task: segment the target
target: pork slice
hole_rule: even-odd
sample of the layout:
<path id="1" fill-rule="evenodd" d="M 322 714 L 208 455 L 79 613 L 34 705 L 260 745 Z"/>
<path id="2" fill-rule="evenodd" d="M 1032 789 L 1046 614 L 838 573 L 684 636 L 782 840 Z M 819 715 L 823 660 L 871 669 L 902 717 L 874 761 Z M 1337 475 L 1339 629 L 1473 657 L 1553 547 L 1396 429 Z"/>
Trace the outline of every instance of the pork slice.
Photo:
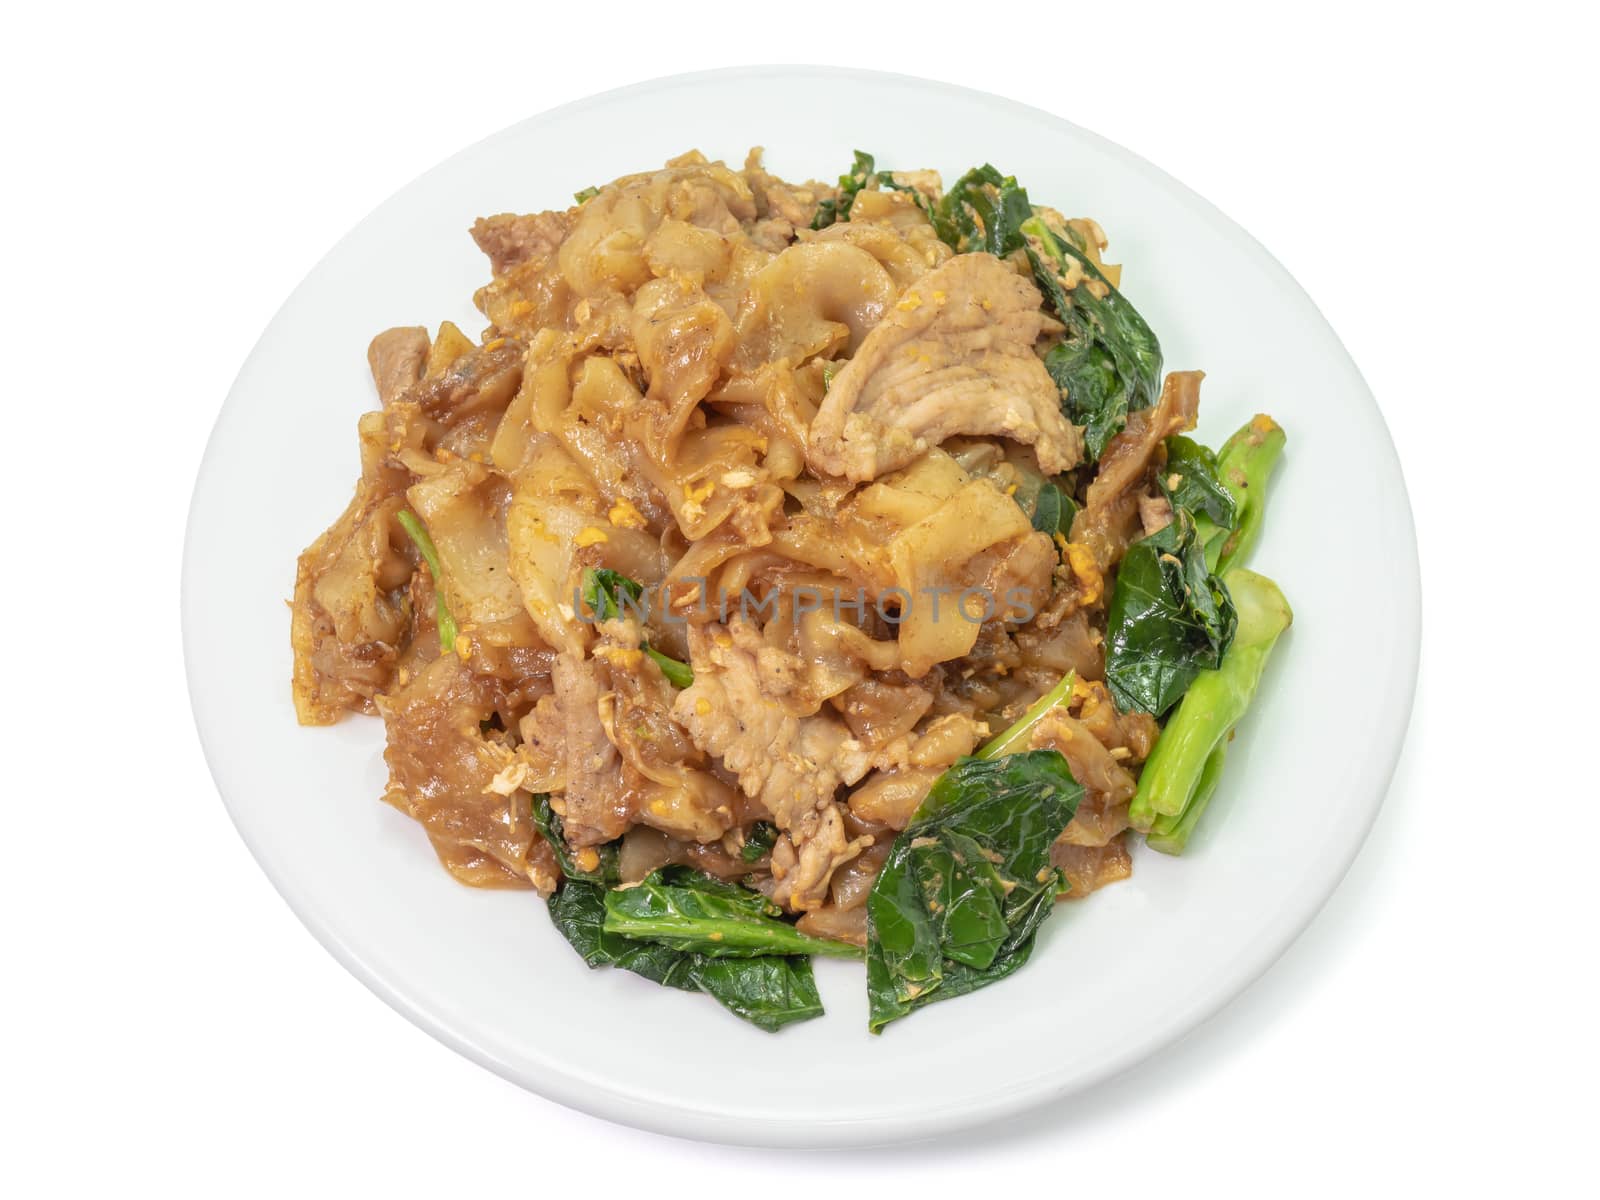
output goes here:
<path id="1" fill-rule="evenodd" d="M 938 778 L 964 755 L 970 754 L 989 733 L 988 725 L 965 714 L 949 713 L 929 718 L 917 728 L 874 748 L 872 775 L 848 796 L 849 811 L 859 820 L 900 830 L 906 827 Z"/>
<path id="2" fill-rule="evenodd" d="M 832 872 L 872 843 L 871 837 L 849 838 L 835 794 L 840 785 L 856 783 L 870 766 L 870 756 L 832 712 L 797 717 L 764 690 L 759 658 L 762 636 L 754 627 L 736 617 L 729 625 L 691 629 L 689 640 L 695 679 L 675 700 L 673 715 L 703 752 L 721 759 L 723 767 L 737 778 L 741 790 L 764 807 L 783 834 L 772 854 L 776 901 L 800 912 L 822 904 Z"/>
<path id="3" fill-rule="evenodd" d="M 844 811 L 839 804 L 831 802 L 812 812 L 802 824 L 781 834 L 774 845 L 770 860 L 775 886 L 772 897 L 775 902 L 799 913 L 819 909 L 828 899 L 829 885 L 835 871 L 855 858 L 875 841 L 870 835 L 851 839 L 845 822 Z"/>
<path id="4" fill-rule="evenodd" d="M 524 263 L 550 255 L 558 248 L 573 224 L 576 209 L 523 215 L 501 214 L 477 219 L 471 229 L 471 234 L 478 247 L 490 258 L 492 271 L 497 277 Z"/>
<path id="5" fill-rule="evenodd" d="M 1043 327 L 1040 294 L 1032 283 L 989 254 L 958 255 L 929 272 L 907 289 L 897 305 L 867 334 L 853 358 L 835 375 L 809 432 L 808 457 L 815 469 L 859 483 L 903 466 L 946 439 L 957 434 L 1003 436 L 1034 447 L 1042 470 L 1053 475 L 1075 466 L 1082 458 L 1082 437 L 1061 412 L 1059 391 L 1033 349 Z"/>
<path id="6" fill-rule="evenodd" d="M 367 352 L 368 363 L 383 406 L 388 406 L 421 378 L 430 349 L 430 338 L 424 327 L 395 327 L 381 333 L 372 339 Z"/>
<path id="7" fill-rule="evenodd" d="M 632 821 L 632 796 L 623 781 L 620 754 L 607 735 L 601 716 L 602 681 L 600 675 L 605 665 L 573 653 L 561 653 L 554 662 L 552 680 L 559 707 L 561 732 L 564 740 L 565 782 L 562 818 L 567 839 L 573 847 L 598 845 L 619 837 Z"/>

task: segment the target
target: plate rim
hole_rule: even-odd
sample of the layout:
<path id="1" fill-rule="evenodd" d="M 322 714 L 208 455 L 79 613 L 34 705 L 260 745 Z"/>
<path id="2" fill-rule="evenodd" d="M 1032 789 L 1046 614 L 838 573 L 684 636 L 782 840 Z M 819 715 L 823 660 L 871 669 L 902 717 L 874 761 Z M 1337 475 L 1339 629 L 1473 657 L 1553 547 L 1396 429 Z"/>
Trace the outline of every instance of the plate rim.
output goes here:
<path id="1" fill-rule="evenodd" d="M 1421 583 L 1415 520 L 1397 448 L 1375 397 L 1355 361 L 1313 299 L 1268 248 L 1199 193 L 1133 151 L 1047 110 L 975 88 L 901 73 L 817 64 L 750 64 L 653 77 L 568 101 L 503 127 L 453 153 L 390 193 L 321 254 L 276 310 L 245 358 L 213 422 L 199 462 L 185 525 L 179 606 L 189 702 L 207 768 L 236 832 L 282 900 L 333 958 L 396 1012 L 446 1046 L 511 1083 L 584 1114 L 671 1136 L 753 1147 L 832 1148 L 914 1142 L 991 1123 L 1098 1085 L 1162 1051 L 1221 1011 L 1271 968 L 1314 920 L 1340 885 L 1365 843 L 1388 794 L 1409 727 L 1420 665 Z M 1383 744 L 1367 751 L 1382 767 L 1340 854 L 1325 859 L 1314 887 L 1303 888 L 1221 984 L 1170 1009 L 1166 1020 L 1090 1069 L 1080 1069 L 1064 1078 L 1046 1069 L 1005 1090 L 954 1100 L 907 1115 L 832 1120 L 822 1115 L 803 1124 L 660 1102 L 549 1063 L 547 1073 L 535 1076 L 491 1052 L 462 1026 L 411 997 L 343 936 L 309 896 L 297 891 L 284 871 L 249 833 L 240 810 L 222 786 L 217 764 L 221 755 L 201 715 L 203 696 L 191 640 L 197 588 L 194 549 L 198 507 L 218 435 L 232 410 L 235 396 L 277 323 L 325 261 L 377 212 L 421 180 L 449 169 L 456 160 L 520 129 L 626 96 L 639 99 L 669 87 L 753 77 L 787 76 L 810 82 L 844 79 L 908 84 L 991 105 L 1057 125 L 1104 150 L 1157 186 L 1176 193 L 1227 240 L 1245 247 L 1315 314 L 1345 360 L 1383 437 L 1381 472 L 1396 485 L 1398 524 L 1389 533 L 1398 556 L 1390 564 L 1391 621 L 1407 651 L 1383 697 Z"/>

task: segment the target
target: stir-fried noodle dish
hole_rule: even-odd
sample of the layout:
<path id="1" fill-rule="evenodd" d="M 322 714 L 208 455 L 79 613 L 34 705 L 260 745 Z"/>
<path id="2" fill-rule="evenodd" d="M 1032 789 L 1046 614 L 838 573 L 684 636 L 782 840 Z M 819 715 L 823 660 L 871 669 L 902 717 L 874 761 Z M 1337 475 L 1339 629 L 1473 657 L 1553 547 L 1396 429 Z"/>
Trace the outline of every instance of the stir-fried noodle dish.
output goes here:
<path id="1" fill-rule="evenodd" d="M 933 170 L 882 170 L 863 152 L 836 184 L 782 182 L 752 152 L 740 170 L 695 153 L 579 193 L 567 209 L 478 219 L 471 232 L 493 272 L 474 300 L 489 324 L 476 342 L 451 323 L 381 332 L 367 350 L 380 406 L 358 420 L 361 472 L 349 507 L 300 557 L 292 607 L 293 697 L 302 724 L 327 725 L 349 711 L 383 718 L 390 803 L 420 823 L 443 866 L 465 885 L 537 891 L 559 931 L 591 967 L 608 965 L 711 998 L 767 1031 L 822 1014 L 811 957 L 863 958 L 872 1029 L 1004 978 L 1025 963 L 1052 908 L 1130 876 L 1132 843 L 1183 853 L 1218 786 L 1228 743 L 1292 614 L 1276 584 L 1246 568 L 1285 433 L 1258 415 L 1214 450 L 1193 440 L 1202 373 L 1164 370 L 1158 338 L 1124 294 L 1100 224 L 1034 203 L 1018 181 L 985 164 L 946 186 Z"/>

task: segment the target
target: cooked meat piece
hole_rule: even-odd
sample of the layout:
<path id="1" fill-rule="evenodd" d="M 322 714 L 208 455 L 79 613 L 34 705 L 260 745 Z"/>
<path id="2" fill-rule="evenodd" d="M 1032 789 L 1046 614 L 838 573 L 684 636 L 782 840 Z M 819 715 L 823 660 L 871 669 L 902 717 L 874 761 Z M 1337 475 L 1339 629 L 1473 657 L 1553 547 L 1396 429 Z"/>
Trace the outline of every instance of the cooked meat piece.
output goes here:
<path id="1" fill-rule="evenodd" d="M 958 255 L 918 280 L 864 340 L 852 359 L 836 374 L 811 427 L 807 457 L 816 469 L 860 482 L 906 465 L 931 447 L 956 434 L 1004 436 L 1034 446 L 1042 469 L 1053 476 L 1082 460 L 1082 438 L 1061 413 L 1059 392 L 1033 348 L 1043 326 L 1040 295 L 1034 285 L 988 254 Z"/>
<path id="2" fill-rule="evenodd" d="M 867 943 L 866 903 L 872 886 L 892 848 L 893 840 L 884 829 L 883 836 L 834 873 L 829 890 L 829 901 L 821 907 L 804 913 L 796 925 L 802 933 L 849 942 L 864 947 Z"/>
<path id="3" fill-rule="evenodd" d="M 752 243 L 759 249 L 775 254 L 782 251 L 795 240 L 796 228 L 790 221 L 780 216 L 770 216 L 754 222 L 750 227 L 748 233 Z"/>
<path id="4" fill-rule="evenodd" d="M 772 895 L 774 902 L 798 912 L 812 911 L 825 901 L 830 880 L 837 868 L 853 859 L 875 840 L 870 836 L 850 838 L 841 805 L 830 801 L 823 807 L 806 814 L 799 824 L 779 836 L 771 852 L 770 869 L 776 885 Z"/>
<path id="5" fill-rule="evenodd" d="M 1135 711 L 1123 713 L 1118 710 L 1105 684 L 1101 682 L 1080 680 L 1075 690 L 1075 699 L 1078 703 L 1077 718 L 1096 739 L 1110 751 L 1124 746 L 1130 752 L 1124 762 L 1138 764 L 1148 758 L 1161 729 L 1151 714 Z"/>
<path id="6" fill-rule="evenodd" d="M 600 641 L 592 653 L 607 663 L 611 691 L 600 697 L 600 712 L 606 733 L 622 755 L 627 786 L 639 795 L 635 818 L 675 838 L 695 843 L 717 843 L 745 808 L 737 790 L 707 771 L 705 756 L 671 714 L 677 692 L 656 663 L 641 651 L 641 629 L 632 617 L 602 623 Z"/>
<path id="7" fill-rule="evenodd" d="M 619 753 L 607 735 L 602 721 L 601 700 L 609 680 L 601 678 L 607 667 L 592 659 L 586 660 L 573 653 L 561 653 L 555 660 L 552 677 L 562 722 L 566 783 L 560 811 L 568 841 L 575 847 L 598 845 L 620 836 L 632 822 L 633 794 L 624 786 Z"/>
<path id="8" fill-rule="evenodd" d="M 478 246 L 490 259 L 493 275 L 502 275 L 517 266 L 537 258 L 547 257 L 557 249 L 573 224 L 576 208 L 564 211 L 550 211 L 526 215 L 502 214 L 478 219 L 471 228 L 471 235 Z"/>
<path id="9" fill-rule="evenodd" d="M 701 750 L 720 759 L 724 768 L 736 776 L 745 794 L 761 803 L 783 834 L 772 854 L 776 901 L 800 912 L 822 904 L 832 872 L 873 842 L 871 838 L 849 838 L 834 796 L 841 783 L 856 783 L 868 769 L 868 754 L 831 712 L 797 718 L 763 690 L 759 656 L 764 644 L 759 631 L 739 617 L 726 626 L 691 627 L 689 641 L 695 682 L 679 694 L 672 712 Z"/>
<path id="10" fill-rule="evenodd" d="M 672 712 L 702 750 L 721 759 L 724 767 L 737 776 L 745 793 L 761 802 L 781 829 L 792 829 L 807 813 L 831 801 L 840 782 L 855 783 L 866 771 L 870 757 L 841 721 L 828 713 L 797 719 L 764 688 L 759 656 L 766 646 L 759 632 L 741 617 L 734 617 L 727 626 L 691 627 L 689 642 L 695 677 L 693 684 L 679 693 Z"/>
<path id="11" fill-rule="evenodd" d="M 532 823 L 526 793 L 517 790 L 517 761 L 504 745 L 483 735 L 479 724 L 495 712 L 499 699 L 494 681 L 474 674 L 454 655 L 444 655 L 431 663 L 404 686 L 377 700 L 389 740 L 384 756 L 391 772 L 384 799 L 423 824 L 443 861 L 460 879 L 483 886 L 534 886 L 547 893 L 556 882 L 547 859 L 533 850 L 539 839 Z M 505 869 L 502 876 L 484 867 L 483 854 Z"/>
<path id="12" fill-rule="evenodd" d="M 865 745 L 878 746 L 910 732 L 933 704 L 933 696 L 929 689 L 911 681 L 898 683 L 874 677 L 863 680 L 835 698 L 832 703 L 842 714 L 853 735 Z"/>
<path id="13" fill-rule="evenodd" d="M 859 819 L 898 830 L 906 826 L 937 778 L 961 757 L 971 753 L 989 733 L 988 725 L 967 715 L 952 713 L 931 718 L 917 731 L 899 736 L 874 750 L 875 773 L 851 793 L 848 800 L 850 812 Z"/>
<path id="14" fill-rule="evenodd" d="M 521 384 L 526 346 L 511 339 L 500 339 L 458 357 L 442 374 L 422 381 L 404 396 L 404 401 L 415 404 L 423 417 L 448 428 L 480 412 L 498 419 Z"/>
<path id="15" fill-rule="evenodd" d="M 1140 528 L 1140 497 L 1150 470 L 1165 462 L 1165 439 L 1195 427 L 1203 371 L 1169 372 L 1155 406 L 1129 414 L 1125 428 L 1109 442 L 1101 457 L 1098 472 L 1088 486 L 1084 505 L 1073 521 L 1070 541 L 1087 547 L 1101 571 L 1115 565 Z"/>
<path id="16" fill-rule="evenodd" d="M 1149 536 L 1166 527 L 1173 519 L 1173 511 L 1170 501 L 1163 495 L 1140 494 L 1137 501 L 1139 517 L 1143 535 Z"/>
<path id="17" fill-rule="evenodd" d="M 638 625 L 630 620 L 602 623 L 600 638 L 587 660 L 575 651 L 555 657 L 552 694 L 544 697 L 518 722 L 517 760 L 526 773 L 519 780 L 528 790 L 552 793 L 552 803 L 562 815 L 568 842 L 576 849 L 609 841 L 641 821 L 677 839 L 716 843 L 744 813 L 737 791 L 705 769 L 705 758 L 670 714 L 674 690 L 640 648 Z"/>
<path id="18" fill-rule="evenodd" d="M 521 782 L 531 792 L 551 793 L 564 791 L 566 787 L 566 728 L 561 699 L 553 692 L 538 700 L 532 709 L 519 720 L 518 729 L 522 742 L 516 749 L 517 758 L 528 768 Z"/>
<path id="19" fill-rule="evenodd" d="M 367 352 L 368 363 L 382 404 L 385 408 L 421 378 L 430 349 L 430 338 L 424 327 L 396 327 L 381 333 L 372 339 Z"/>

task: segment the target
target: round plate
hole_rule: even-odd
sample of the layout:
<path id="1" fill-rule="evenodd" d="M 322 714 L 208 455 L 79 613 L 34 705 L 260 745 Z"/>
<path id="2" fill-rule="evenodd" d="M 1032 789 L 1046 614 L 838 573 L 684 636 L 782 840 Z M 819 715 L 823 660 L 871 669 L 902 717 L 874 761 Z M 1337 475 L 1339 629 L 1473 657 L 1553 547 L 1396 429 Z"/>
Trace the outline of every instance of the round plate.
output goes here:
<path id="1" fill-rule="evenodd" d="M 1395 450 L 1360 374 L 1308 297 L 1259 244 L 1200 198 L 1132 154 L 1046 113 L 984 94 L 915 79 L 844 70 L 778 67 L 672 77 L 591 98 L 521 123 L 455 156 L 389 199 L 323 258 L 266 329 L 223 407 L 198 476 L 188 532 L 183 583 L 184 638 L 192 700 L 209 765 L 238 829 L 269 877 L 313 934 L 373 991 L 428 1032 L 499 1074 L 561 1103 L 625 1123 L 684 1136 L 763 1145 L 822 1146 L 925 1138 L 1052 1101 L 1128 1067 L 1206 1019 L 1274 961 L 1324 903 L 1350 864 L 1379 808 L 1405 731 L 1415 680 L 1420 615 L 1414 530 Z M 588 971 L 557 934 L 534 894 L 467 890 L 442 871 L 418 826 L 378 800 L 385 779 L 380 722 L 356 716 L 323 730 L 297 727 L 290 701 L 289 596 L 297 553 L 342 511 L 357 473 L 356 416 L 376 404 L 363 353 L 372 334 L 395 324 L 482 326 L 469 301 L 489 269 L 465 232 L 477 215 L 567 206 L 575 189 L 654 166 L 692 146 L 737 164 L 754 144 L 783 177 L 834 177 L 860 146 L 894 167 L 938 167 L 948 179 L 985 160 L 1016 174 L 1038 201 L 1103 223 L 1130 296 L 1160 336 L 1169 368 L 1204 368 L 1201 437 L 1214 444 L 1258 411 L 1272 413 L 1290 433 L 1254 566 L 1278 579 L 1297 613 L 1233 747 L 1221 791 L 1183 859 L 1137 850 L 1133 879 L 1055 911 L 1028 966 L 1006 982 L 868 1035 L 862 968 L 850 962 L 817 963 L 827 1016 L 769 1036 L 737 1020 L 705 997 L 663 989 L 621 971 Z M 1382 581 L 1383 596 L 1351 605 L 1355 580 Z M 1362 680 L 1360 703 L 1351 704 L 1347 680 Z"/>

